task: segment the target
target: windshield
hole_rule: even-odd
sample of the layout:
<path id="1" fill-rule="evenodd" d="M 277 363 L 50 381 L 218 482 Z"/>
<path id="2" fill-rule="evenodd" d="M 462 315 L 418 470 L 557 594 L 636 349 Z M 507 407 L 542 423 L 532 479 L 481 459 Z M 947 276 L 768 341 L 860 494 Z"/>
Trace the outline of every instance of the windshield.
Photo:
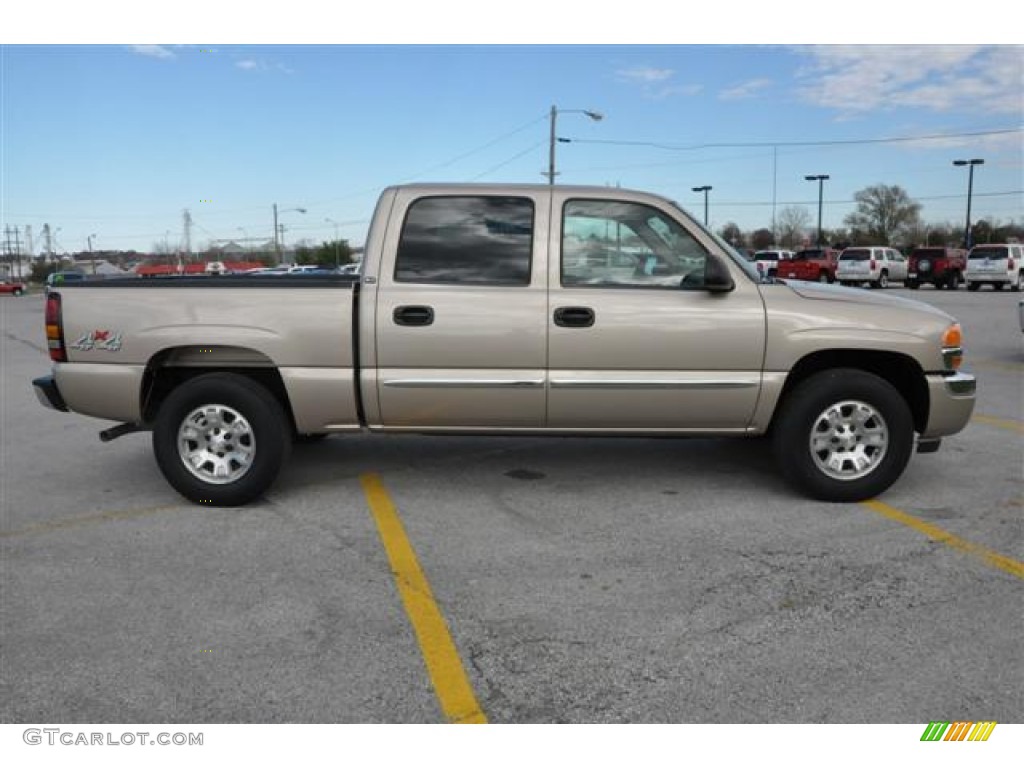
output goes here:
<path id="1" fill-rule="evenodd" d="M 840 255 L 840 260 L 845 261 L 867 261 L 870 257 L 870 251 L 867 249 L 848 249 Z"/>
<path id="2" fill-rule="evenodd" d="M 774 251 L 763 251 L 755 253 L 755 259 L 759 260 L 770 261 L 779 261 L 779 253 Z"/>
<path id="3" fill-rule="evenodd" d="M 979 259 L 983 258 L 996 259 L 1006 258 L 1008 249 L 1004 247 L 977 247 L 973 249 L 969 255 L 969 259 Z"/>

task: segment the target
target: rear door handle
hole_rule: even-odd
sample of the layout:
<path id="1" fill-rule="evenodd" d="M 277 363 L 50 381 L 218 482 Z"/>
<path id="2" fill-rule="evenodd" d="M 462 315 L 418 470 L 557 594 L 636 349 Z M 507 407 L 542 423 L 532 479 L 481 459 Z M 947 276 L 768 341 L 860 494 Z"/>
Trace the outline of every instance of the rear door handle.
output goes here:
<path id="1" fill-rule="evenodd" d="M 595 322 L 595 314 L 592 309 L 584 307 L 560 307 L 555 310 L 554 315 L 554 320 L 555 324 L 561 327 L 574 328 L 584 328 L 593 326 Z"/>
<path id="2" fill-rule="evenodd" d="M 428 306 L 401 306 L 394 309 L 393 314 L 393 320 L 395 324 L 402 326 L 428 326 L 432 324 L 434 320 L 434 312 L 432 308 Z"/>

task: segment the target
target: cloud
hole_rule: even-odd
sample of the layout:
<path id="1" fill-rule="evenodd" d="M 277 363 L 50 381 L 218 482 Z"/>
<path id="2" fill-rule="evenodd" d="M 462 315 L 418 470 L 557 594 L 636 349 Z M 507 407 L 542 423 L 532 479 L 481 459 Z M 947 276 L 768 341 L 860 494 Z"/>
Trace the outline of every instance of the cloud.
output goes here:
<path id="1" fill-rule="evenodd" d="M 724 100 L 741 100 L 755 97 L 762 91 L 772 85 L 772 81 L 764 78 L 760 78 L 747 81 L 719 93 L 719 99 Z"/>
<path id="2" fill-rule="evenodd" d="M 620 81 L 645 84 L 656 83 L 665 81 L 671 78 L 674 74 L 674 70 L 668 69 L 658 69 L 650 67 L 633 67 L 633 68 L 617 70 L 615 74 Z"/>
<path id="3" fill-rule="evenodd" d="M 639 85 L 643 96 L 649 99 L 659 100 L 674 96 L 693 96 L 703 91 L 703 86 L 696 84 L 679 85 L 672 82 L 676 72 L 671 69 L 641 66 L 624 69 L 620 69 L 615 72 L 616 79 L 620 82 Z"/>
<path id="4" fill-rule="evenodd" d="M 1018 46 L 913 45 L 909 46 L 828 46 L 803 49 L 810 57 L 809 63 L 798 75 L 798 97 L 810 103 L 835 110 L 846 118 L 876 111 L 915 110 L 950 112 L 960 109 L 1003 114 L 1020 114 L 1022 103 L 1020 85 L 1024 71 L 1024 59 Z"/>
<path id="5" fill-rule="evenodd" d="M 164 46 L 156 45 L 132 45 L 130 47 L 135 53 L 146 56 L 163 59 L 171 59 L 176 57 L 174 53 Z"/>

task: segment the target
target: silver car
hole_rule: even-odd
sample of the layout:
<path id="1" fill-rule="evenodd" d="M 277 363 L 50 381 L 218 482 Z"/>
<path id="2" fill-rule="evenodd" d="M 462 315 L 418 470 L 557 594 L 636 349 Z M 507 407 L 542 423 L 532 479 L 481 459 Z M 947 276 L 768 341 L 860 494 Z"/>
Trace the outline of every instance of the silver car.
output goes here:
<path id="1" fill-rule="evenodd" d="M 852 247 L 844 250 L 840 255 L 837 263 L 836 278 L 842 285 L 859 285 L 867 282 L 874 288 L 886 288 L 891 281 L 905 282 L 908 276 L 908 261 L 898 250 L 887 247 Z"/>

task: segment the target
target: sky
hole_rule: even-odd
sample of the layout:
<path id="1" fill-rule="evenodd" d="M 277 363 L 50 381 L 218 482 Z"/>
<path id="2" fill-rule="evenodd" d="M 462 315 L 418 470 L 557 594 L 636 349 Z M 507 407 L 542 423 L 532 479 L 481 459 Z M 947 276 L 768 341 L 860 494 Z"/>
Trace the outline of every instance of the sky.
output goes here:
<path id="1" fill-rule="evenodd" d="M 275 203 L 289 243 L 343 238 L 362 246 L 377 196 L 385 186 L 411 181 L 545 183 L 552 106 L 556 107 L 558 183 L 614 185 L 665 194 L 702 218 L 705 198 L 692 187 L 708 185 L 709 220 L 715 230 L 732 221 L 745 230 L 767 227 L 785 207 L 801 206 L 816 220 L 818 185 L 804 176 L 823 174 L 823 227 L 841 226 L 857 191 L 874 184 L 899 185 L 921 204 L 925 222 L 964 224 L 969 173 L 952 160 L 982 158 L 974 174 L 972 220 L 1024 221 L 1024 48 L 1001 41 L 959 43 L 952 25 L 900 44 L 874 39 L 869 25 L 818 46 L 785 23 L 768 36 L 740 32 L 723 39 L 660 16 L 646 2 L 608 8 L 586 26 L 569 14 L 542 34 L 529 22 L 496 35 L 502 16 L 497 8 L 450 1 L 439 5 L 453 16 L 405 17 L 406 27 L 366 36 L 389 10 L 346 20 L 287 15 L 251 29 L 228 13 L 198 25 L 191 2 L 166 7 L 180 24 L 77 27 L 74 13 L 54 27 L 41 19 L 22 40 L 0 33 L 2 226 L 32 229 L 38 254 L 43 224 L 52 226 L 58 251 L 97 250 L 153 250 L 161 243 L 181 247 L 185 209 L 192 216 L 192 249 L 227 240 L 254 243 L 272 238 Z M 456 13 L 472 9 L 477 26 L 454 33 Z M 602 114 L 595 122 L 583 110 Z"/>

